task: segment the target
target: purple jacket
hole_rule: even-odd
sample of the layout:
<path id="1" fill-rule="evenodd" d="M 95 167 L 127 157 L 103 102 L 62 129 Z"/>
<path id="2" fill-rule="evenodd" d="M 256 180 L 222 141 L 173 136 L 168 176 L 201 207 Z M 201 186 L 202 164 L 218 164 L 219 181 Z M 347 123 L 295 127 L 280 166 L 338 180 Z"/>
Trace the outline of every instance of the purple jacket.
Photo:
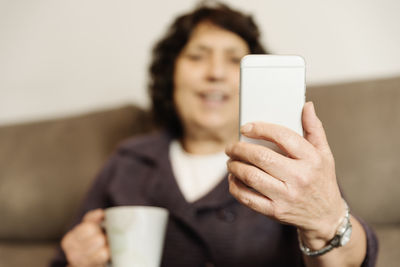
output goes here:
<path id="1" fill-rule="evenodd" d="M 109 160 L 95 181 L 74 224 L 78 223 L 86 212 L 93 209 L 124 205 L 147 205 L 167 208 L 170 212 L 162 262 L 163 267 L 227 266 L 231 267 L 282 266 L 289 267 L 303 266 L 301 254 L 299 250 L 296 231 L 294 227 L 281 224 L 253 211 L 237 202 L 229 193 L 227 179 L 225 179 L 207 195 L 193 203 L 186 202 L 174 178 L 169 158 L 169 145 L 171 138 L 165 133 L 155 134 L 129 140 L 121 145 Z M 363 266 L 371 267 L 375 265 L 377 254 L 377 240 L 373 232 L 367 225 L 363 223 L 368 239 L 368 251 Z M 50 266 L 67 266 L 64 255 L 60 249 Z"/>

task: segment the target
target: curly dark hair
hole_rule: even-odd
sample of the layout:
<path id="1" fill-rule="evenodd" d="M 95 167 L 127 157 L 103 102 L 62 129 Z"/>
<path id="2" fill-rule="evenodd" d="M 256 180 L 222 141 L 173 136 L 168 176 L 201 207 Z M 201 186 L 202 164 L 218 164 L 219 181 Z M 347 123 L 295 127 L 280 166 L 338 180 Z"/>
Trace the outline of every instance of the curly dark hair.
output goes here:
<path id="1" fill-rule="evenodd" d="M 149 92 L 152 100 L 152 107 L 151 112 L 156 126 L 164 128 L 177 137 L 181 137 L 183 135 L 181 122 L 175 108 L 173 100 L 173 90 L 174 84 L 173 77 L 176 59 L 188 41 L 194 28 L 201 22 L 206 21 L 229 31 L 235 33 L 245 40 L 252 54 L 265 54 L 266 52 L 260 42 L 260 32 L 252 17 L 233 9 L 222 3 L 205 1 L 200 3 L 192 12 L 179 16 L 172 24 L 169 28 L 166 34 L 155 46 L 153 50 L 153 56 L 150 68 Z"/>

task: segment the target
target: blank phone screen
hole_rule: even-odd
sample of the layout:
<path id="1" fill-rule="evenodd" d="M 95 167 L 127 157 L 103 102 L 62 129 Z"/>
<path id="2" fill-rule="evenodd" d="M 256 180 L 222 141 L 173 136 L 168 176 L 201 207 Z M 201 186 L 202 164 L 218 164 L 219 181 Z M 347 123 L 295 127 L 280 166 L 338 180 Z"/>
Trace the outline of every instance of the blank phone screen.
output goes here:
<path id="1" fill-rule="evenodd" d="M 303 136 L 301 119 L 305 98 L 305 70 L 304 66 L 253 66 L 249 67 L 243 66 L 241 70 L 240 101 L 240 126 L 249 122 L 262 121 L 282 125 L 291 129 Z"/>

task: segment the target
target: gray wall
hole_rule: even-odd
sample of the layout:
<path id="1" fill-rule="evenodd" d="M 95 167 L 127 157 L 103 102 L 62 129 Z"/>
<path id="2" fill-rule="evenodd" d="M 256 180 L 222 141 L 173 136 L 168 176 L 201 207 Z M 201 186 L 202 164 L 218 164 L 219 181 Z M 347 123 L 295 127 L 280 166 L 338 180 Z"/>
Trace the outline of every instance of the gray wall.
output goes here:
<path id="1" fill-rule="evenodd" d="M 94 109 L 120 105 L 124 103 L 136 103 L 146 107 L 148 103 L 146 92 L 146 72 L 152 45 L 176 15 L 191 8 L 196 2 L 192 0 L 149 0 L 143 1 L 121 0 L 0 0 L 0 124 L 57 117 Z M 307 62 L 307 80 L 308 84 L 328 83 L 400 75 L 400 15 L 400 0 L 351 0 L 324 1 L 314 0 L 297 1 L 247 0 L 231 0 L 226 2 L 253 14 L 263 30 L 265 44 L 276 54 L 299 54 L 304 56 Z"/>

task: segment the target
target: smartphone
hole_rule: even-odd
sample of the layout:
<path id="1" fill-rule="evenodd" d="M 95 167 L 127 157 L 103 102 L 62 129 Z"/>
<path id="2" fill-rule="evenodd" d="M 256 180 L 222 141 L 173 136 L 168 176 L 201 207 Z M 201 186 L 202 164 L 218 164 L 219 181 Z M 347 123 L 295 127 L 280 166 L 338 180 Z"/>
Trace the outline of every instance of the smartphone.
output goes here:
<path id="1" fill-rule="evenodd" d="M 261 121 L 282 125 L 289 128 L 303 136 L 302 119 L 302 112 L 305 101 L 305 62 L 303 58 L 299 56 L 277 55 L 247 55 L 241 59 L 240 68 L 240 127 L 248 122 Z M 280 152 L 276 145 L 266 141 L 251 139 L 240 135 L 241 140 L 248 142 L 260 144 L 268 146 L 276 151 Z"/>

